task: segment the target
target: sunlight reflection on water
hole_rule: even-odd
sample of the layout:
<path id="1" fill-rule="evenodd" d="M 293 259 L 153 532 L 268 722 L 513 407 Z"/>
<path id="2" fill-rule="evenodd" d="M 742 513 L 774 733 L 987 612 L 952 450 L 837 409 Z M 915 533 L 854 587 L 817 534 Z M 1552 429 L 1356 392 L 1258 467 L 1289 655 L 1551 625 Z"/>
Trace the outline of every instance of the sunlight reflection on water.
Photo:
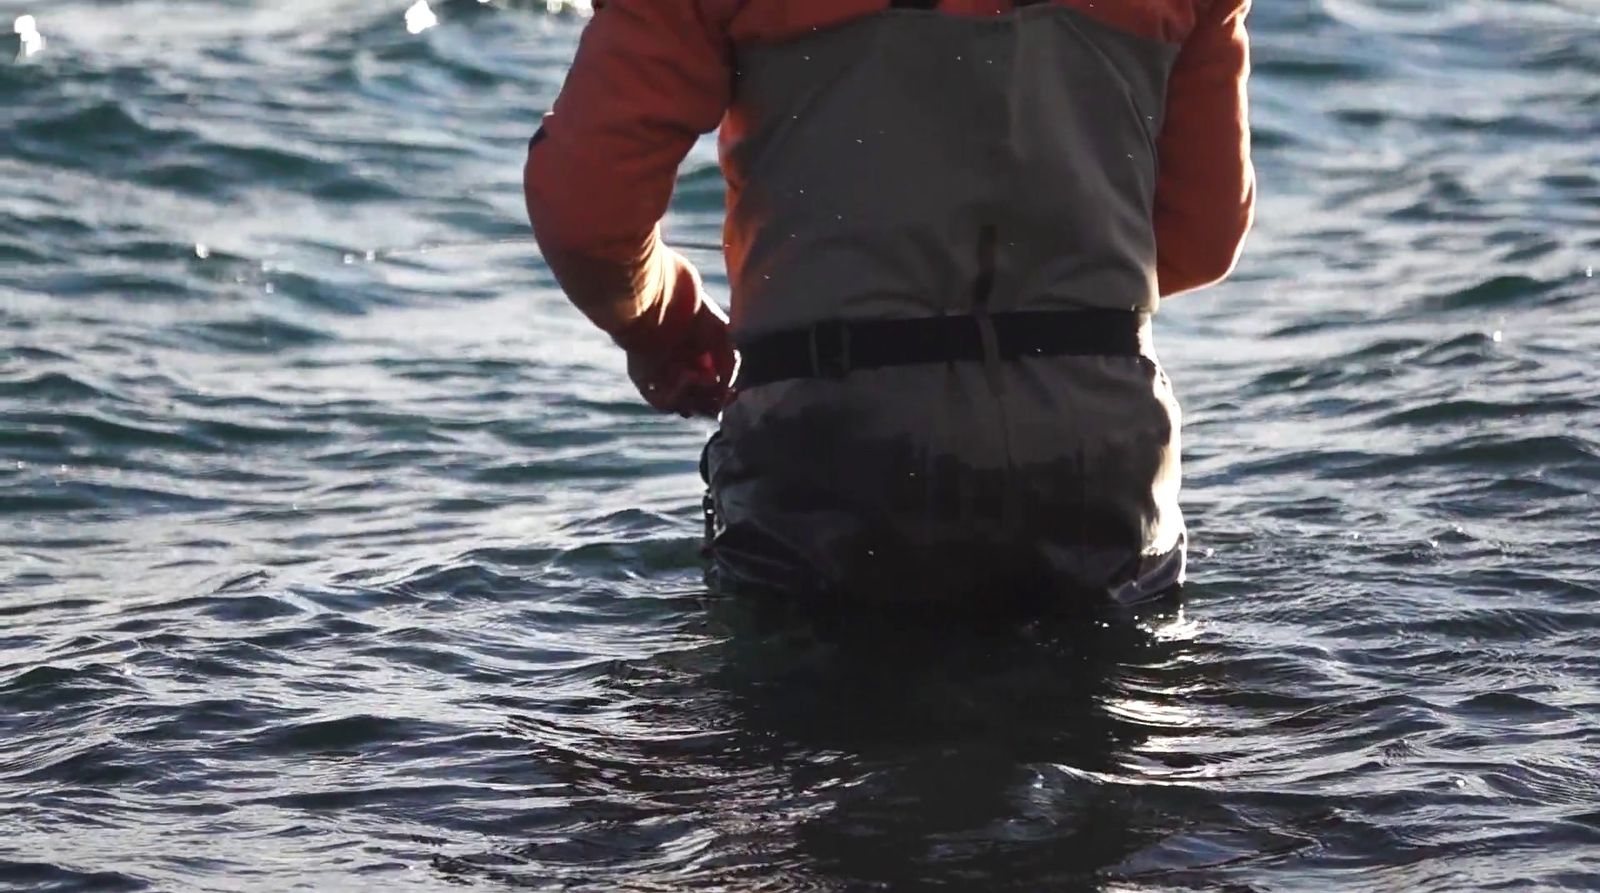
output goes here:
<path id="1" fill-rule="evenodd" d="M 14 33 L 19 37 L 20 45 L 17 57 L 18 61 L 34 56 L 45 48 L 46 43 L 44 38 L 38 29 L 35 17 L 31 15 L 22 15 L 15 20 L 14 27 Z"/>
<path id="2" fill-rule="evenodd" d="M 415 34 L 419 34 L 437 25 L 439 21 L 436 15 L 426 0 L 419 0 L 405 12 L 405 21 L 408 32 Z"/>

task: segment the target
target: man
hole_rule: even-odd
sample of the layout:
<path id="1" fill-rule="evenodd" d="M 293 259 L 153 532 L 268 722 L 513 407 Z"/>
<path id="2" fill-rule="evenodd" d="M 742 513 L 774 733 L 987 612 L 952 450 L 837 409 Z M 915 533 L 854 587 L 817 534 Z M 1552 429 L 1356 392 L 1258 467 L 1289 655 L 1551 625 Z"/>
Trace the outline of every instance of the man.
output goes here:
<path id="1" fill-rule="evenodd" d="M 1179 508 L 1179 409 L 1154 355 L 1149 320 L 1163 297 L 1216 282 L 1230 273 L 1252 219 L 1255 195 L 1247 126 L 1245 0 L 606 0 L 588 26 L 561 96 L 531 145 L 525 178 L 530 217 L 546 258 L 572 301 L 627 352 L 630 376 L 657 410 L 723 417 L 705 455 L 714 575 L 722 583 L 866 600 L 1146 599 L 1182 583 L 1186 534 Z M 726 257 L 732 290 L 732 327 L 705 296 L 694 267 L 658 240 L 678 166 L 698 136 L 718 128 L 728 195 Z"/>

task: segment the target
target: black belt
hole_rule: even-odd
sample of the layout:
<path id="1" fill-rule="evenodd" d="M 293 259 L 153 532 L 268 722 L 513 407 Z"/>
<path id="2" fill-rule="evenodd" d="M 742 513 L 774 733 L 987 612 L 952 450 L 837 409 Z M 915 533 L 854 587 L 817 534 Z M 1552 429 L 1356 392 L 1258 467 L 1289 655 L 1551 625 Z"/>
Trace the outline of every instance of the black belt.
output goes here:
<path id="1" fill-rule="evenodd" d="M 894 366 L 984 360 L 984 337 L 976 316 L 959 315 L 908 319 L 831 321 L 757 337 L 742 345 L 737 387 L 751 387 L 794 378 L 837 378 L 856 370 Z M 1095 355 L 1139 355 L 1140 333 L 1147 315 L 1132 311 L 1086 309 L 1066 311 L 1029 311 L 992 314 L 998 359 L 1008 361 L 1030 356 Z"/>

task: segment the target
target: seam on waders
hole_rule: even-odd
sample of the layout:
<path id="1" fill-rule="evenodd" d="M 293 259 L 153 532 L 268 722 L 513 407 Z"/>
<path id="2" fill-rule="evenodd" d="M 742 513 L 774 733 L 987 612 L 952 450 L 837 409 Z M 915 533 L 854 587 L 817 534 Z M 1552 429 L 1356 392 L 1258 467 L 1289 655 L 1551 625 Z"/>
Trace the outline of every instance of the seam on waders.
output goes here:
<path id="1" fill-rule="evenodd" d="M 1015 456 L 1012 414 L 1003 358 L 999 356 L 998 341 L 990 314 L 999 282 L 1000 227 L 1009 222 L 1008 204 L 1024 186 L 1017 163 L 1016 133 L 1018 56 L 1026 21 L 1021 7 L 1016 7 L 1005 23 L 1004 31 L 1006 43 L 1003 53 L 997 53 L 1003 70 L 993 85 L 999 88 L 1002 101 L 995 105 L 1002 116 L 990 138 L 996 141 L 996 157 L 999 162 L 989 180 L 995 203 L 984 229 L 980 234 L 980 270 L 985 271 L 987 282 L 977 299 L 985 357 L 1001 430 L 1001 443 L 1004 461 L 1002 483 L 1001 519 L 1002 535 L 1010 541 L 1022 536 L 1023 511 Z"/>
<path id="2" fill-rule="evenodd" d="M 998 226 L 986 223 L 978 232 L 978 275 L 974 285 L 972 313 L 979 330 L 985 379 L 989 385 L 997 414 L 1003 463 L 999 522 L 1004 536 L 1016 535 L 1019 516 L 1009 410 L 1002 358 L 999 351 L 998 338 L 989 307 L 997 279 Z"/>

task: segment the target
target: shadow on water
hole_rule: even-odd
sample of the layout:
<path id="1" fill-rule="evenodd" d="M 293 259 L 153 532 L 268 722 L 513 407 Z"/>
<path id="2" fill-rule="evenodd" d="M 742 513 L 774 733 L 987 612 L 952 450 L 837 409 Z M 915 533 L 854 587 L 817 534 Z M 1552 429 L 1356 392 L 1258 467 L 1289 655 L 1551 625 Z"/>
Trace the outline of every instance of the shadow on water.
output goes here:
<path id="1" fill-rule="evenodd" d="M 529 756 L 560 777 L 574 811 L 592 820 L 553 828 L 511 851 L 435 860 L 435 870 L 458 881 L 473 877 L 532 887 L 556 881 L 581 889 L 600 878 L 632 877 L 634 890 L 736 885 L 738 889 L 1110 889 L 1151 869 L 1149 848 L 1179 832 L 1198 790 L 1161 785 L 1163 740 L 1197 732 L 1182 695 L 1204 685 L 1189 657 L 1195 643 L 1177 600 L 1111 619 L 1065 616 L 1023 621 L 947 621 L 863 613 L 815 615 L 752 599 L 712 599 L 698 619 L 713 637 L 699 646 L 613 667 L 608 684 L 634 705 L 627 722 L 577 748 L 546 720 L 523 716 L 520 727 L 537 744 Z"/>

